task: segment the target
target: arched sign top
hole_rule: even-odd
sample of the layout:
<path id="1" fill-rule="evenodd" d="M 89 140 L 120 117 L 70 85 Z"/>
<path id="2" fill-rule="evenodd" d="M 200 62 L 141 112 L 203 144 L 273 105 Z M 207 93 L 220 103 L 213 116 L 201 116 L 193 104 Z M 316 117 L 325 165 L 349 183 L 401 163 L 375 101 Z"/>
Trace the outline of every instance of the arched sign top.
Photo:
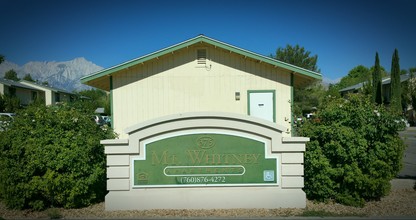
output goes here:
<path id="1" fill-rule="evenodd" d="M 254 117 L 241 114 L 218 112 L 194 112 L 188 113 L 178 114 L 167 116 L 148 121 L 129 127 L 125 129 L 125 133 L 130 135 L 139 131 L 145 129 L 163 124 L 179 124 L 176 122 L 185 122 L 200 121 L 202 120 L 208 123 L 208 124 L 204 124 L 205 128 L 211 122 L 212 126 L 220 128 L 238 130 L 245 129 L 240 127 L 235 127 L 232 125 L 242 124 L 251 125 L 249 126 L 259 127 L 271 130 L 275 132 L 282 133 L 287 131 L 287 128 L 283 126 L 269 121 Z M 190 122 L 188 127 L 199 126 Z M 229 122 L 231 122 L 238 122 L 235 124 Z"/>

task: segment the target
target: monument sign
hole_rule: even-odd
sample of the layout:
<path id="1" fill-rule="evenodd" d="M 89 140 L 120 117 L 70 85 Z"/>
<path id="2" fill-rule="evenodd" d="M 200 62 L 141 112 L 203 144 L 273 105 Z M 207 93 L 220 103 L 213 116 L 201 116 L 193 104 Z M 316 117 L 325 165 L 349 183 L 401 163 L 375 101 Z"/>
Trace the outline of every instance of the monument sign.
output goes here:
<path id="1" fill-rule="evenodd" d="M 133 159 L 133 187 L 173 187 L 213 185 L 218 186 L 268 185 L 277 185 L 278 181 L 277 166 L 277 158 L 267 158 L 265 153 L 266 151 L 266 143 L 256 140 L 244 137 L 226 134 L 210 133 L 197 133 L 171 137 L 144 144 L 146 159 Z"/>

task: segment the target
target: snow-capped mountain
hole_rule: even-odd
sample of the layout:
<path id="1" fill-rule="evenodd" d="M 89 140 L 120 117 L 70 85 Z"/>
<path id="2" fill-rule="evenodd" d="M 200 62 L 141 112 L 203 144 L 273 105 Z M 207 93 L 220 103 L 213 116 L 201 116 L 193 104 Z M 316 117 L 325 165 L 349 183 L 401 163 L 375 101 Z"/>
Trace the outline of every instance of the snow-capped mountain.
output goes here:
<path id="1" fill-rule="evenodd" d="M 12 69 L 17 72 L 18 78 L 23 78 L 26 74 L 30 74 L 33 79 L 42 82 L 47 81 L 51 86 L 69 91 L 79 90 L 92 88 L 85 85 L 80 82 L 80 78 L 103 69 L 103 68 L 81 57 L 68 61 L 58 62 L 54 61 L 48 62 L 29 62 L 22 66 L 18 66 L 18 65 L 8 61 L 3 62 L 0 66 L 0 78 L 3 78 L 5 73 L 6 72 Z"/>

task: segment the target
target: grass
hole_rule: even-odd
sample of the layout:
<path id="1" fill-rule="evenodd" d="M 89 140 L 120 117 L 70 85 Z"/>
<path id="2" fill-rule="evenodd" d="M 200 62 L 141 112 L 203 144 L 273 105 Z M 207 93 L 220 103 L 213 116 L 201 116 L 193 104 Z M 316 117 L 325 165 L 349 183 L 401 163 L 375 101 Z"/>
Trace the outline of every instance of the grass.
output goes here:
<path id="1" fill-rule="evenodd" d="M 55 208 L 50 208 L 52 209 L 48 209 L 47 214 L 50 219 L 59 219 L 63 217 L 62 214 L 61 214 L 59 209 Z"/>

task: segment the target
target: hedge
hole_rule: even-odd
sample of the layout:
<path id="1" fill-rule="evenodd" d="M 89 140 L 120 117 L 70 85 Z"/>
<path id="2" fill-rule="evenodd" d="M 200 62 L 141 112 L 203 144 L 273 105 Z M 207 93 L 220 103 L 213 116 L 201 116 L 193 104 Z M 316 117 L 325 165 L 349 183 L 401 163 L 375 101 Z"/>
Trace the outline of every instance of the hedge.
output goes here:
<path id="1" fill-rule="evenodd" d="M 51 207 L 57 207 L 74 208 L 86 206 L 103 200 L 106 193 L 106 164 L 104 150 L 99 140 L 114 138 L 114 134 L 110 128 L 102 129 L 92 121 L 91 116 L 77 109 L 67 105 L 48 107 L 39 105 L 29 107 L 19 112 L 11 126 L 5 131 L 0 133 L 0 197 L 9 208 L 21 209 L 28 208 L 39 210 Z"/>
<path id="2" fill-rule="evenodd" d="M 340 98 L 327 101 L 325 106 L 318 112 L 315 119 L 307 122 L 299 129 L 300 135 L 310 137 L 311 141 L 307 143 L 305 155 L 305 185 L 304 189 L 309 199 L 321 201 L 333 200 L 343 204 L 355 206 L 364 206 L 366 201 L 379 199 L 390 191 L 390 180 L 396 177 L 402 166 L 402 159 L 405 145 L 398 135 L 398 131 L 404 127 L 401 117 L 389 111 L 386 107 L 374 105 L 367 96 L 358 94 L 350 96 L 347 100 Z"/>

